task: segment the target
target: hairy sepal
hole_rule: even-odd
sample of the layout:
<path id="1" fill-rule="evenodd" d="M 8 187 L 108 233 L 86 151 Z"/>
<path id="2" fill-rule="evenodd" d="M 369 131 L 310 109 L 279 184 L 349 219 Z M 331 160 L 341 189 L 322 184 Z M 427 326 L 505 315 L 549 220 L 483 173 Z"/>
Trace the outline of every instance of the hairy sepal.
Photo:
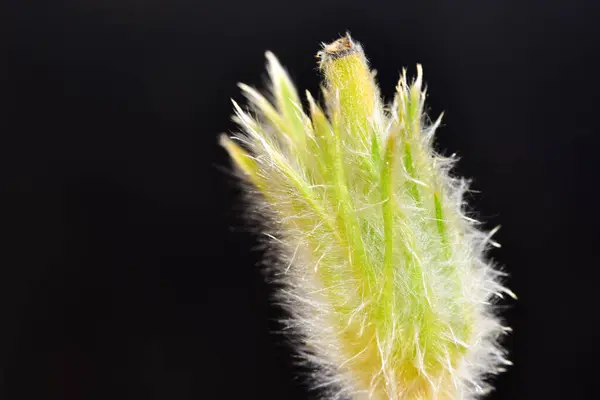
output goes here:
<path id="1" fill-rule="evenodd" d="M 283 285 L 278 297 L 292 317 L 287 323 L 300 338 L 296 346 L 304 359 L 320 369 L 314 376 L 316 388 L 326 388 L 327 398 L 412 399 L 466 399 L 479 397 L 490 389 L 487 379 L 509 364 L 498 341 L 506 330 L 492 308 L 496 300 L 509 291 L 500 284 L 501 275 L 485 257 L 492 235 L 479 230 L 477 224 L 465 215 L 463 195 L 467 187 L 466 180 L 449 175 L 454 160 L 436 155 L 431 142 L 441 119 L 429 125 L 424 113 L 425 95 L 420 65 L 415 80 L 410 83 L 403 71 L 393 103 L 385 110 L 361 46 L 347 36 L 322 48 L 319 65 L 324 77 L 324 111 L 307 92 L 308 111 L 304 110 L 296 88 L 274 54 L 267 52 L 271 101 L 250 86 L 240 85 L 251 105 L 248 111 L 233 103 L 240 132 L 221 141 L 246 181 L 257 190 L 253 211 L 264 217 L 261 225 L 271 244 L 276 277 Z"/>

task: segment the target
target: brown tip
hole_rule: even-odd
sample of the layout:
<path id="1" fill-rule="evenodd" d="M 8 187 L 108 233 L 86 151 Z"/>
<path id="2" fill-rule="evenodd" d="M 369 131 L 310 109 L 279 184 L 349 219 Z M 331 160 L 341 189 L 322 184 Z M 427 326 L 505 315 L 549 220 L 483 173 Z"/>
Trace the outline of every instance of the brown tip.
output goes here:
<path id="1" fill-rule="evenodd" d="M 354 42 L 348 33 L 345 36 L 329 44 L 323 44 L 323 50 L 317 53 L 317 57 L 319 58 L 319 63 L 321 67 L 325 61 L 329 60 L 333 60 L 347 56 L 361 51 L 360 45 Z"/>

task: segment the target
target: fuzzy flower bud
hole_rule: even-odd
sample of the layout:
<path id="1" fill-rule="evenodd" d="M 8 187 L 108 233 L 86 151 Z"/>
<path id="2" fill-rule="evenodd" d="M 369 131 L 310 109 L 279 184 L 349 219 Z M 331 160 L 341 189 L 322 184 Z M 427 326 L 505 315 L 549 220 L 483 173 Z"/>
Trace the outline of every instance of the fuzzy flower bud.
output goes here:
<path id="1" fill-rule="evenodd" d="M 430 125 L 423 112 L 425 96 L 420 65 L 415 80 L 409 84 L 404 70 L 393 103 L 385 109 L 361 46 L 348 35 L 326 46 L 318 53 L 320 69 L 324 77 L 325 112 L 307 92 L 308 113 L 304 111 L 296 88 L 273 54 L 267 53 L 272 99 L 268 99 L 251 87 L 240 85 L 252 108 L 247 111 L 234 102 L 235 119 L 242 130 L 231 137 L 222 136 L 221 141 L 253 195 L 255 208 L 251 210 L 263 217 L 262 228 L 276 250 L 275 275 L 284 285 L 279 295 L 291 315 L 290 324 L 302 339 L 297 351 L 317 367 L 316 386 L 329 389 L 330 398 L 349 396 L 356 399 L 474 399 L 490 390 L 485 379 L 509 364 L 497 342 L 506 330 L 493 312 L 492 303 L 504 293 L 515 296 L 498 281 L 501 275 L 486 259 L 485 253 L 493 235 L 478 230 L 475 222 L 464 214 L 465 181 L 448 174 L 454 160 L 436 154 L 431 144 L 440 119 Z"/>

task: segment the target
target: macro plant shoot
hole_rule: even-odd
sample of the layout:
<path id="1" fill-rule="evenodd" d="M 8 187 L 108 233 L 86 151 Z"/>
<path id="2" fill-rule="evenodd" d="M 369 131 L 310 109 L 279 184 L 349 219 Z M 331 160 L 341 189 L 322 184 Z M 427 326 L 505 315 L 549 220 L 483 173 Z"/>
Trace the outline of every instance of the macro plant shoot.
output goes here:
<path id="1" fill-rule="evenodd" d="M 432 120 L 425 113 L 426 92 L 422 67 L 418 64 L 412 80 L 403 69 L 391 104 L 383 101 L 362 46 L 348 34 L 329 44 L 323 44 L 317 55 L 322 81 L 322 94 L 300 93 L 274 54 L 266 52 L 270 86 L 267 94 L 241 83 L 248 105 L 233 104 L 239 131 L 219 139 L 232 160 L 248 199 L 246 210 L 270 244 L 269 276 L 282 285 L 277 299 L 285 308 L 290 318 L 283 323 L 298 337 L 295 350 L 314 368 L 312 386 L 319 389 L 327 399 L 479 399 L 494 388 L 491 379 L 511 365 L 501 339 L 511 329 L 504 324 L 495 305 L 506 296 L 515 297 L 503 284 L 504 273 L 488 258 L 488 248 L 499 245 L 491 239 L 495 231 L 485 232 L 480 223 L 470 217 L 464 199 L 468 181 L 451 173 L 455 158 L 439 155 L 432 144 L 442 117 Z"/>

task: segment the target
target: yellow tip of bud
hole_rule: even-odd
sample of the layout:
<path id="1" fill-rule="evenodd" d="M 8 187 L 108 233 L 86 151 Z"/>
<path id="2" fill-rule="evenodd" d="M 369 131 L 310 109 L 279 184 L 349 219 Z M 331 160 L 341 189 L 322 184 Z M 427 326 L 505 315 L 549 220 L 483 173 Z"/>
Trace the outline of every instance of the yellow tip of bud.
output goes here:
<path id="1" fill-rule="evenodd" d="M 361 45 L 353 40 L 347 33 L 345 36 L 329 44 L 323 44 L 323 49 L 316 54 L 319 59 L 319 66 L 325 77 L 326 90 L 337 104 L 329 104 L 329 109 L 335 109 L 339 107 L 340 114 L 344 120 L 344 125 L 358 137 L 368 134 L 370 130 L 368 124 L 379 105 L 379 92 Z"/>

